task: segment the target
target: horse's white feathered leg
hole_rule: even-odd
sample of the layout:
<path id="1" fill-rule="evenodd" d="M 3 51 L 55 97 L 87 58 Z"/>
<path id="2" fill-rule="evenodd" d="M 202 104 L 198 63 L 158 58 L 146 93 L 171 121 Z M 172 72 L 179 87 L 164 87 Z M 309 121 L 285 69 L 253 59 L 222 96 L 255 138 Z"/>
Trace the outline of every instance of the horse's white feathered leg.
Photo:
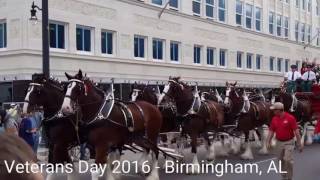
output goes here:
<path id="1" fill-rule="evenodd" d="M 192 174 L 197 175 L 195 174 L 200 174 L 200 165 L 198 159 L 198 157 L 196 153 L 193 153 L 193 159 L 192 166 L 188 166 L 187 173 L 188 174 Z"/>
<path id="2" fill-rule="evenodd" d="M 158 169 L 159 169 L 158 165 L 158 161 L 155 157 L 155 155 L 152 151 L 152 164 L 151 162 L 152 166 L 152 169 L 149 176 L 145 179 L 148 180 L 159 180 L 159 174 Z"/>
<path id="3" fill-rule="evenodd" d="M 246 148 L 245 152 L 241 155 L 241 159 L 247 160 L 251 160 L 254 159 L 252 151 L 251 144 L 252 143 L 248 142 L 246 144 Z"/>

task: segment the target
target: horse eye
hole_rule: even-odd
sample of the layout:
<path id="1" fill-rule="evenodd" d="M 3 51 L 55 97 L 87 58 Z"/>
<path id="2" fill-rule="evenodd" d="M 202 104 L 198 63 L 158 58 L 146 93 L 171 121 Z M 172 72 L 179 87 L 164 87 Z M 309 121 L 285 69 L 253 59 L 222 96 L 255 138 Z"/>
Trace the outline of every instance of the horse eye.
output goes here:
<path id="1" fill-rule="evenodd" d="M 71 82 L 68 86 L 68 88 L 71 88 L 72 84 L 71 86 Z"/>

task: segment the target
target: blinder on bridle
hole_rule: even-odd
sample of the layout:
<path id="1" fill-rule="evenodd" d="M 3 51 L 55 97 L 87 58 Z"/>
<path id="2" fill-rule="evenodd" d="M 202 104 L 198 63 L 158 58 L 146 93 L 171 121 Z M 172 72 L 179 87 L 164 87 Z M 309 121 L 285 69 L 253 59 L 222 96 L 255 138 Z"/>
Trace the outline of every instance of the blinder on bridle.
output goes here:
<path id="1" fill-rule="evenodd" d="M 84 81 L 76 79 L 70 79 L 69 81 L 70 85 L 69 83 L 68 88 L 72 85 L 72 82 L 79 83 L 80 83 L 80 87 L 79 85 L 80 91 L 82 91 L 82 88 L 84 90 L 84 94 L 86 97 L 88 93 L 88 89 L 85 83 L 84 82 Z M 72 100 L 71 94 L 69 95 L 65 95 L 65 98 L 68 98 Z"/>
<path id="2" fill-rule="evenodd" d="M 35 83 L 30 83 L 28 88 L 27 91 L 29 93 L 31 93 L 32 89 L 33 91 L 35 87 L 44 87 L 44 85 L 43 84 Z M 30 101 L 25 99 L 24 101 L 25 103 L 29 103 Z M 40 94 L 40 89 L 37 89 L 37 94 Z"/>

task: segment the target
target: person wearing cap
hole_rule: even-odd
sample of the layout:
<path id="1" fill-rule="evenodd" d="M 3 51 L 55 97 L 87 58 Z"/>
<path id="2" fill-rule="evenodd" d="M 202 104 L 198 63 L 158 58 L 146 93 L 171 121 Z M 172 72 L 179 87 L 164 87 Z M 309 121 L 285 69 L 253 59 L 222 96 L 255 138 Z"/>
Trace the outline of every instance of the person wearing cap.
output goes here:
<path id="1" fill-rule="evenodd" d="M 301 138 L 300 134 L 295 117 L 288 113 L 284 111 L 284 106 L 281 102 L 277 102 L 269 108 L 274 112 L 274 116 L 271 121 L 269 132 L 267 140 L 267 148 L 270 149 L 271 145 L 271 141 L 274 135 L 275 135 L 277 141 L 276 146 L 276 153 L 278 156 L 278 160 L 281 162 L 282 170 L 286 172 L 281 174 L 283 180 L 292 180 L 293 174 L 293 154 L 295 141 L 294 143 L 294 137 L 296 137 L 298 148 L 301 153 L 303 149 L 301 142 Z"/>
<path id="2" fill-rule="evenodd" d="M 312 85 L 316 80 L 316 75 L 313 71 L 312 69 L 312 65 L 310 64 L 307 65 L 307 70 L 302 76 L 302 80 L 304 81 L 303 84 L 303 91 L 306 92 L 311 92 L 312 86 Z"/>
<path id="3" fill-rule="evenodd" d="M 299 79 L 301 79 L 301 75 L 299 71 L 297 71 L 297 65 L 291 65 L 291 71 L 287 72 L 285 76 L 285 81 L 287 81 L 287 91 L 288 93 L 295 92 L 296 92 L 297 87 L 296 85 L 296 81 Z"/>

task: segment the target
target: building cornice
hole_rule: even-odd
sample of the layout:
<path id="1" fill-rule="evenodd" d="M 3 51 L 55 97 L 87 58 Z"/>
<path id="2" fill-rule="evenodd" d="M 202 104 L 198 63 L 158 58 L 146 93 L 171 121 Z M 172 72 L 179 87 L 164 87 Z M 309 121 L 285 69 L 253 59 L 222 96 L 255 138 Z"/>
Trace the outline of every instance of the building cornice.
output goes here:
<path id="1" fill-rule="evenodd" d="M 172 15 L 179 16 L 184 18 L 191 19 L 196 21 L 200 21 L 206 23 L 230 29 L 260 36 L 287 43 L 293 44 L 299 46 L 303 49 L 307 44 L 306 44 L 283 38 L 282 38 L 268 34 L 262 32 L 258 32 L 244 28 L 230 25 L 225 23 L 221 23 L 216 21 L 205 19 L 204 18 L 191 15 L 184 13 L 180 11 L 166 9 L 165 8 L 164 13 Z M 159 12 L 161 11 L 161 7 L 152 5 L 144 2 L 143 1 L 133 0 L 118 0 L 118 1 L 129 4 L 149 9 L 154 10 Z M 306 47 L 311 48 L 316 50 L 320 50 L 320 47 L 315 46 L 311 44 Z"/>

